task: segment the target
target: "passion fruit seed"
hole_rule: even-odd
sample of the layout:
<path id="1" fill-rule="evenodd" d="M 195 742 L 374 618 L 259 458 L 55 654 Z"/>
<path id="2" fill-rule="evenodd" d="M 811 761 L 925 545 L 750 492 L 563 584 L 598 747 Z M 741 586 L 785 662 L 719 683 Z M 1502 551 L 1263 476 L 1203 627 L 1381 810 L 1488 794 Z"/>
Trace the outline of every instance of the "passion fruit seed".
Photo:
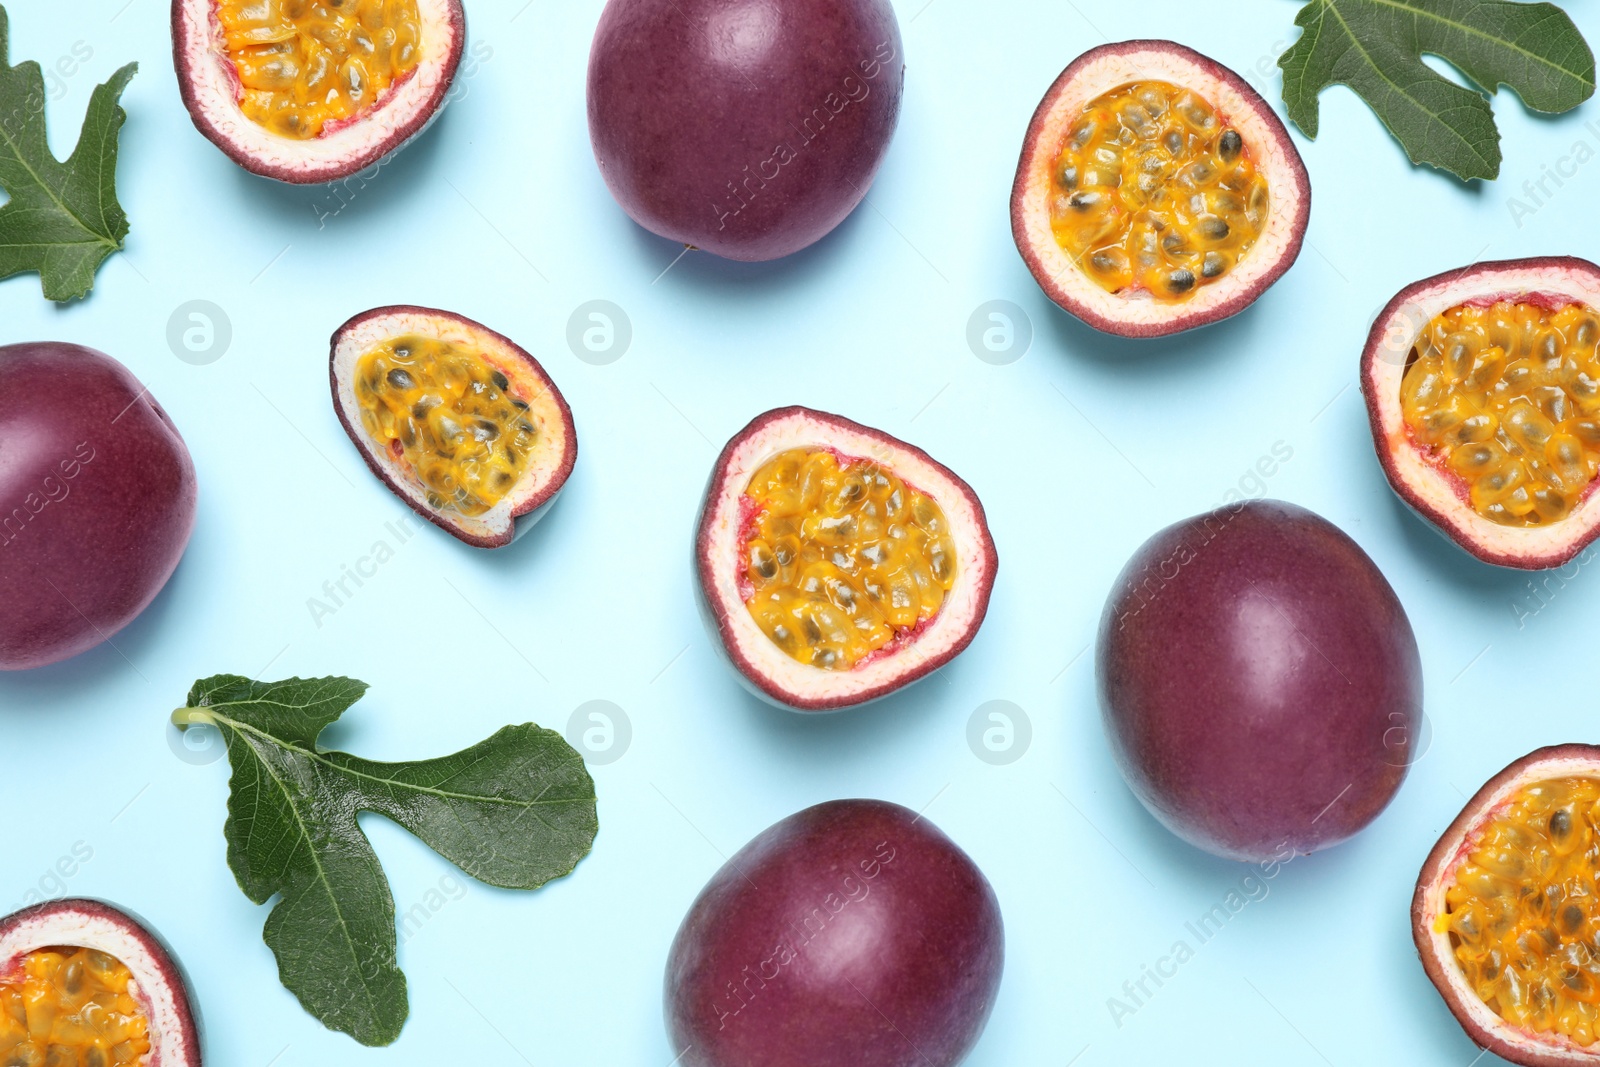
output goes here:
<path id="1" fill-rule="evenodd" d="M 1488 822 L 1446 885 L 1445 911 L 1435 922 L 1436 932 L 1448 932 L 1452 951 L 1470 986 L 1489 1008 L 1512 1025 L 1547 1034 L 1560 1034 L 1587 1048 L 1600 1036 L 1600 902 L 1595 879 L 1600 865 L 1600 778 L 1571 777 L 1541 781 L 1524 788 Z"/>
<path id="2" fill-rule="evenodd" d="M 438 339 L 412 335 L 387 340 L 360 358 L 353 383 L 364 429 L 379 446 L 407 467 L 434 510 L 452 510 L 470 517 L 487 513 L 514 488 L 525 472 L 539 434 L 538 421 L 526 401 L 518 396 L 506 375 L 478 353 Z"/>
<path id="3" fill-rule="evenodd" d="M 1554 311 L 1533 303 L 1503 301 L 1487 306 L 1457 306 L 1434 318 L 1419 336 L 1400 389 L 1404 421 L 1417 441 L 1465 482 L 1475 512 L 1503 526 L 1530 527 L 1557 522 L 1569 516 L 1600 470 L 1600 361 L 1595 354 L 1600 338 L 1600 315 L 1587 306 L 1571 304 Z"/>
<path id="4" fill-rule="evenodd" d="M 934 501 L 872 461 L 837 457 L 833 452 L 795 449 L 780 453 L 756 471 L 745 493 L 758 509 L 749 526 L 744 547 L 750 594 L 745 598 L 752 617 L 773 642 L 798 661 L 827 669 L 848 669 L 937 614 L 956 578 L 956 557 L 945 514 Z"/>
<path id="5" fill-rule="evenodd" d="M 319 137 L 330 123 L 346 121 L 371 107 L 385 91 L 411 74 L 420 63 L 421 20 L 417 0 L 218 0 L 216 11 L 226 55 L 232 61 L 243 89 L 240 105 L 247 117 L 274 133 L 299 140 Z"/>
<path id="6" fill-rule="evenodd" d="M 1179 301 L 1222 277 L 1245 256 L 1266 225 L 1269 203 L 1267 181 L 1257 170 L 1239 132 L 1227 126 L 1210 104 L 1185 89 L 1159 80 L 1126 84 L 1091 100 L 1069 133 L 1059 157 L 1051 213 L 1054 237 L 1096 283 L 1110 292 L 1145 290 L 1159 300 Z"/>
<path id="7" fill-rule="evenodd" d="M 50 947 L 25 954 L 11 976 L 0 980 L 0 1065 L 7 1067 L 120 1067 L 137 1064 L 151 1050 L 147 1020 L 130 992 L 131 972 L 120 961 L 96 950 L 74 947 Z"/>

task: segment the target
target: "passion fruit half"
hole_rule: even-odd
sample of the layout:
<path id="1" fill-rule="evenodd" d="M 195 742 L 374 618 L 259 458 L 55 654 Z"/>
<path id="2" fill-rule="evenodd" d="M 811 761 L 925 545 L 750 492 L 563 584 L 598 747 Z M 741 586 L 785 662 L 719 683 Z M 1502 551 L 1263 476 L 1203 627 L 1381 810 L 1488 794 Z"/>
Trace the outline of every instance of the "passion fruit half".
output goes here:
<path id="1" fill-rule="evenodd" d="M 728 442 L 713 469 L 696 537 L 696 568 L 707 618 L 734 668 L 753 691 L 769 701 L 800 711 L 827 711 L 856 706 L 889 694 L 948 663 L 971 643 L 985 615 L 997 568 L 997 557 L 981 503 L 966 482 L 913 445 L 844 418 L 802 407 L 787 407 L 760 415 Z"/>
<path id="2" fill-rule="evenodd" d="M 1361 377 L 1377 452 L 1390 483 L 1403 500 L 1468 552 L 1490 564 L 1519 569 L 1541 569 L 1565 565 L 1600 536 L 1600 498 L 1595 493 L 1600 453 L 1600 268 L 1585 260 L 1562 257 L 1480 263 L 1418 282 L 1396 294 L 1374 323 L 1362 358 Z"/>
<path id="3" fill-rule="evenodd" d="M 1310 212 L 1310 184 L 1304 164 L 1280 118 L 1239 75 L 1204 55 L 1171 41 L 1139 40 L 1095 47 L 1068 66 L 1045 94 L 1027 131 L 1013 189 L 1011 211 L 1015 243 L 1040 286 L 1055 303 L 1098 330 L 1127 337 L 1160 337 L 1215 322 L 1247 308 L 1292 265 L 1299 254 Z"/>
<path id="4" fill-rule="evenodd" d="M 1412 904 L 1413 936 L 1425 971 L 1470 1039 L 1500 1057 L 1525 1067 L 1570 1067 L 1600 1064 L 1600 898 L 1594 889 L 1600 868 L 1600 748 L 1579 743 L 1542 748 L 1512 763 L 1483 786 L 1439 839 L 1421 870 Z"/>
<path id="5" fill-rule="evenodd" d="M 391 306 L 366 311 L 345 323 L 333 334 L 330 373 L 334 404 L 342 425 L 374 474 L 420 515 L 473 547 L 496 548 L 510 543 L 543 517 L 574 468 L 578 446 L 571 412 L 558 389 L 535 358 L 501 334 L 454 313 L 412 306 Z"/>
<path id="6" fill-rule="evenodd" d="M 465 44 L 465 16 L 460 0 L 172 0 L 172 28 L 175 66 L 183 100 L 198 130 L 245 170 L 287 183 L 306 184 L 340 180 L 379 162 L 422 131 L 437 115 L 447 99 Z"/>
<path id="7" fill-rule="evenodd" d="M 198 1021 L 182 970 L 156 936 L 130 915 L 109 904 L 84 898 L 41 903 L 0 920 L 0 1062 L 11 1067 L 201 1067 L 202 1054 Z"/>

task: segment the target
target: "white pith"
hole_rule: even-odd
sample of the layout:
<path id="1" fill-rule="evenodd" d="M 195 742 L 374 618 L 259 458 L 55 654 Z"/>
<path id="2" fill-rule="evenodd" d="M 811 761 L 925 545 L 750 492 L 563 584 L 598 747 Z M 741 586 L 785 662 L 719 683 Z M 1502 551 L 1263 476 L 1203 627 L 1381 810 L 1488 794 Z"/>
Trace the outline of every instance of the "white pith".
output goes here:
<path id="1" fill-rule="evenodd" d="M 1417 338 L 1434 317 L 1461 304 L 1542 297 L 1558 306 L 1576 302 L 1600 309 L 1600 275 L 1554 266 L 1537 267 L 1475 268 L 1412 294 L 1373 329 L 1380 342 L 1366 369 L 1368 395 L 1376 398 L 1382 445 L 1392 459 L 1391 477 L 1401 480 L 1433 512 L 1436 520 L 1487 554 L 1538 562 L 1541 557 L 1558 556 L 1562 547 L 1584 540 L 1600 523 L 1600 495 L 1591 488 L 1567 517 L 1547 526 L 1508 527 L 1481 515 L 1470 503 L 1467 486 L 1451 471 L 1427 456 L 1411 437 L 1406 426 L 1400 393 L 1407 362 Z"/>
<path id="2" fill-rule="evenodd" d="M 1488 1007 L 1469 983 L 1449 943 L 1449 932 L 1436 929 L 1433 920 L 1446 912 L 1445 895 L 1461 862 L 1484 831 L 1488 822 L 1514 799 L 1517 794 L 1533 783 L 1567 777 L 1594 777 L 1600 774 L 1600 767 L 1592 758 L 1566 757 L 1540 760 L 1500 786 L 1487 798 L 1474 798 L 1474 806 L 1480 814 L 1470 825 L 1449 834 L 1437 847 L 1450 857 L 1439 874 L 1423 891 L 1423 914 L 1429 917 L 1428 937 L 1434 957 L 1442 963 L 1440 971 L 1453 992 L 1456 1002 L 1481 1032 L 1515 1036 L 1519 1044 L 1538 1047 L 1542 1062 L 1593 1066 L 1600 1061 L 1600 1045 L 1586 1048 L 1558 1033 L 1534 1032 L 1511 1024 Z"/>
<path id="3" fill-rule="evenodd" d="M 944 658 L 965 640 L 989 580 L 990 560 L 983 521 L 964 488 L 919 454 L 869 434 L 853 431 L 837 424 L 798 413 L 773 421 L 739 443 L 729 457 L 722 481 L 715 488 L 704 548 L 713 582 L 709 593 L 723 622 L 723 638 L 769 684 L 790 700 L 844 699 L 893 686 L 905 677 L 918 675 L 925 664 Z M 769 460 L 788 449 L 831 449 L 849 457 L 873 460 L 931 498 L 944 512 L 957 558 L 957 579 L 937 614 L 912 641 L 849 670 L 827 670 L 799 662 L 781 649 L 758 627 L 741 594 L 739 576 L 744 573 L 742 500 L 754 473 Z"/>
<path id="4" fill-rule="evenodd" d="M 52 946 L 92 948 L 118 959 L 132 973 L 129 992 L 146 1017 L 151 1048 L 142 1061 L 144 1067 L 188 1067 L 184 1059 L 184 1039 L 187 1004 L 180 1005 L 178 997 L 186 994 L 174 987 L 174 979 L 132 930 L 103 916 L 79 910 L 56 908 L 23 920 L 0 936 L 0 974 L 13 972 L 25 954 Z"/>
<path id="5" fill-rule="evenodd" d="M 1025 239 L 1038 257 L 1042 270 L 1081 304 L 1087 314 L 1126 324 L 1169 324 L 1176 320 L 1204 319 L 1213 311 L 1256 286 L 1271 273 L 1295 240 L 1296 205 L 1304 194 L 1297 165 L 1284 151 L 1278 132 L 1257 109 L 1262 105 L 1247 99 L 1234 86 L 1188 58 L 1166 49 L 1153 48 L 1117 54 L 1109 52 L 1087 63 L 1054 100 L 1043 125 L 1028 147 L 1022 216 Z M 1220 122 L 1237 129 L 1254 163 L 1269 185 L 1270 205 L 1267 224 L 1252 246 L 1222 280 L 1199 287 L 1183 301 L 1159 301 L 1145 290 L 1109 292 L 1094 281 L 1056 239 L 1051 223 L 1051 201 L 1055 194 L 1054 170 L 1071 129 L 1091 100 L 1131 82 L 1162 80 L 1193 92 L 1214 109 Z"/>
<path id="6" fill-rule="evenodd" d="M 441 83 L 452 75 L 445 62 L 455 49 L 456 26 L 449 0 L 416 0 L 420 17 L 419 64 L 401 83 L 386 90 L 370 108 L 336 130 L 305 140 L 279 136 L 248 117 L 240 107 L 241 90 L 233 63 L 226 53 L 221 24 L 216 15 L 216 0 L 184 0 L 175 33 L 189 65 L 188 75 L 194 99 L 219 136 L 250 158 L 309 177 L 342 175 L 374 161 L 400 144 L 396 137 L 440 100 Z"/>
<path id="7" fill-rule="evenodd" d="M 514 525 L 520 506 L 540 493 L 557 477 L 570 446 L 565 416 L 549 383 L 536 374 L 524 356 L 496 335 L 449 316 L 437 316 L 414 310 L 373 316 L 342 333 L 334 349 L 332 366 L 337 387 L 337 400 L 353 431 L 361 437 L 364 451 L 382 467 L 392 487 L 420 512 L 439 514 L 451 525 L 474 537 L 491 540 L 502 538 Z M 382 448 L 368 435 L 361 421 L 361 407 L 354 391 L 355 370 L 361 358 L 384 342 L 409 333 L 434 338 L 472 351 L 506 375 L 535 416 L 538 436 L 523 474 L 511 492 L 481 516 L 471 517 L 452 510 L 438 511 L 427 504 L 427 491 L 387 448 Z"/>

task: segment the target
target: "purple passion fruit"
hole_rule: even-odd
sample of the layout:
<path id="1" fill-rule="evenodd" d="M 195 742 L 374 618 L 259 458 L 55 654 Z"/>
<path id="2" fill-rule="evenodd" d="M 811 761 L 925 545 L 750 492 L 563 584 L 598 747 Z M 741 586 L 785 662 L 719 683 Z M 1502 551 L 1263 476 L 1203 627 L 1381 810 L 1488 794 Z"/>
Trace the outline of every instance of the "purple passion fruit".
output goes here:
<path id="1" fill-rule="evenodd" d="M 1133 791 L 1156 818 L 1189 843 L 1225 858 L 1260 861 L 1331 846 L 1361 830 L 1388 805 L 1407 773 L 1423 710 L 1419 651 L 1405 612 L 1385 578 L 1358 545 L 1331 523 L 1304 509 L 1272 500 L 1232 506 L 1174 525 L 1145 543 L 1118 579 L 1101 621 L 1097 653 L 1097 680 L 1103 719 L 1115 758 Z"/>
<path id="2" fill-rule="evenodd" d="M 1378 454 L 1393 489 L 1414 509 L 1467 551 L 1490 564 L 1523 569 L 1553 568 L 1570 562 L 1600 535 L 1600 498 L 1595 494 L 1600 451 L 1600 267 L 1580 259 L 1548 258 L 1481 263 L 1416 283 L 1396 295 L 1374 324 L 1363 356 L 1361 377 Z"/>
<path id="3" fill-rule="evenodd" d="M 198 1025 L 182 972 L 163 945 L 143 925 L 118 909 L 98 901 L 70 899 L 40 904 L 0 920 L 0 1062 L 10 1067 L 201 1067 L 202 1057 Z"/>
<path id="4" fill-rule="evenodd" d="M 552 504 L 575 466 L 578 443 L 569 407 L 538 361 L 509 339 L 457 314 L 412 306 L 390 306 L 365 312 L 346 323 L 333 335 L 330 372 L 335 408 L 345 429 L 374 474 L 420 515 L 470 545 L 491 549 L 509 544 L 539 520 Z"/>
<path id="5" fill-rule="evenodd" d="M 995 1002 L 1003 970 L 1004 938 L 1000 909 L 992 888 L 970 858 L 927 820 L 901 806 L 877 800 L 826 802 L 789 817 L 756 837 L 723 866 L 696 898 L 672 943 L 665 975 L 666 1016 L 670 1037 L 684 1067 L 955 1067 L 975 1046 Z"/>
<path id="6" fill-rule="evenodd" d="M 1572 744 L 1540 749 L 1516 761 L 1482 787 L 1438 841 L 1420 872 L 1412 907 L 1413 936 L 1425 971 L 1470 1039 L 1502 1059 L 1528 1067 L 1570 1067 L 1600 1063 L 1600 961 L 1595 942 L 1600 926 L 1600 899 L 1594 891 L 1600 867 L 1600 747 Z"/>
<path id="7" fill-rule="evenodd" d="M 588 76 L 588 116 L 592 144 L 602 176 L 621 207 L 639 224 L 657 234 L 737 261 L 773 260 L 809 246 L 833 230 L 862 201 L 888 148 L 899 114 L 904 68 L 899 28 L 889 0 L 608 0 L 594 37 Z"/>
<path id="8" fill-rule="evenodd" d="M 713 471 L 696 538 L 696 566 L 707 619 L 742 680 L 763 699 L 800 711 L 826 711 L 855 706 L 891 693 L 947 663 L 971 642 L 985 615 L 998 561 L 981 504 L 968 484 L 919 449 L 871 428 L 825 413 L 793 406 L 758 416 L 726 445 Z"/>
<path id="9" fill-rule="evenodd" d="M 465 42 L 465 18 L 460 0 L 173 0 L 172 17 L 175 64 L 183 100 L 198 130 L 247 171 L 282 181 L 301 184 L 341 180 L 380 161 L 422 131 L 445 103 Z"/>
<path id="10" fill-rule="evenodd" d="M 0 605 L 0 670 L 33 669 L 68 659 L 114 637 L 149 605 L 173 574 L 189 541 L 196 520 L 197 488 L 194 465 L 181 436 L 158 404 L 126 368 L 100 352 L 67 343 L 33 343 L 0 347 Z"/>
<path id="11" fill-rule="evenodd" d="M 1168 41 L 1131 41 L 1094 48 L 1067 67 L 1041 101 L 1026 135 L 1012 194 L 1012 231 L 1023 258 L 1047 295 L 1061 307 L 1100 331 L 1131 337 L 1154 337 L 1178 332 L 1230 317 L 1252 304 L 1297 259 L 1309 216 L 1310 186 L 1305 167 L 1284 126 L 1270 107 L 1239 75 L 1197 52 Z"/>

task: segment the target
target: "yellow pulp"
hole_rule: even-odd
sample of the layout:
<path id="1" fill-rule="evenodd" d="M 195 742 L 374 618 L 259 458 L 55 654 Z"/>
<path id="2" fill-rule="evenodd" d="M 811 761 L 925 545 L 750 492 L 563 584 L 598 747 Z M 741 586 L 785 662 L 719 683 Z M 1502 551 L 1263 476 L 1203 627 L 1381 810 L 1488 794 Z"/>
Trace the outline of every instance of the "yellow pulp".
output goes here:
<path id="1" fill-rule="evenodd" d="M 1247 253 L 1267 223 L 1270 202 L 1267 180 L 1259 174 L 1238 131 L 1222 123 L 1211 104 L 1179 86 L 1157 81 L 1129 83 L 1091 100 L 1069 133 L 1055 168 L 1051 215 L 1055 238 L 1091 279 L 1110 292 L 1143 290 L 1162 301 L 1180 301 L 1226 275 Z"/>
<path id="2" fill-rule="evenodd" d="M 385 90 L 414 70 L 420 61 L 421 21 L 416 0 L 218 0 L 216 9 L 227 57 L 233 62 L 243 89 L 242 109 L 249 118 L 274 133 L 299 140 L 320 136 L 327 124 L 350 119 L 372 105 Z"/>
<path id="3" fill-rule="evenodd" d="M 378 445 L 400 461 L 426 491 L 427 504 L 437 510 L 452 510 L 467 516 L 481 516 L 506 496 L 525 473 L 539 435 L 537 420 L 505 375 L 477 353 L 438 339 L 410 335 L 390 339 L 360 358 L 353 383 L 364 429 Z"/>
<path id="4" fill-rule="evenodd" d="M 755 509 L 745 533 L 749 609 L 757 624 L 781 649 L 800 662 L 827 669 L 849 669 L 937 614 L 956 577 L 956 556 L 945 515 L 936 503 L 884 468 L 864 459 L 841 459 L 830 452 L 795 449 L 778 454 L 755 473 L 746 492 Z"/>
<path id="5" fill-rule="evenodd" d="M 0 980 L 0 1063 L 10 1067 L 120 1067 L 137 1064 L 150 1049 L 147 1020 L 128 990 L 132 974 L 120 961 L 99 951 L 74 947 L 54 947 L 27 953 L 14 974 Z"/>
<path id="6" fill-rule="evenodd" d="M 1561 1034 L 1587 1047 L 1600 1035 L 1600 954 L 1595 942 L 1600 930 L 1600 899 L 1595 876 L 1600 867 L 1600 779 L 1564 777 L 1528 786 L 1494 817 L 1457 870 L 1446 892 L 1446 910 L 1436 928 L 1449 931 L 1452 948 L 1467 980 L 1486 1005 L 1510 1023 L 1542 1033 Z"/>
<path id="7" fill-rule="evenodd" d="M 1476 512 L 1503 525 L 1528 527 L 1556 522 L 1568 516 L 1600 469 L 1600 360 L 1596 356 L 1600 319 L 1591 308 L 1574 304 L 1553 312 L 1535 304 L 1502 302 L 1488 306 L 1452 308 L 1434 319 L 1417 339 L 1402 385 L 1403 416 L 1416 440 L 1465 482 Z"/>

